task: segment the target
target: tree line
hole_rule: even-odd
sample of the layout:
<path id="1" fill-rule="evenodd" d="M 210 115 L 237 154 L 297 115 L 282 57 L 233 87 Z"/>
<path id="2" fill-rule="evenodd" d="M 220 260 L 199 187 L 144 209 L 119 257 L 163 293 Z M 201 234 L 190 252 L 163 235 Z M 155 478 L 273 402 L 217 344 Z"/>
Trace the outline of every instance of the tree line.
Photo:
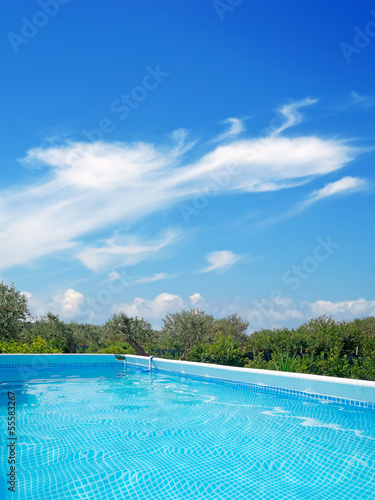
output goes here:
<path id="1" fill-rule="evenodd" d="M 61 320 L 57 315 L 50 312 L 39 318 L 35 318 L 30 314 L 27 297 L 15 289 L 14 283 L 8 284 L 0 282 L 0 342 L 4 343 L 27 344 L 38 338 L 46 342 L 46 347 L 62 352 L 76 353 L 85 346 L 88 352 L 111 352 L 115 353 L 132 352 L 143 356 L 147 356 L 156 349 L 173 350 L 183 350 L 182 358 L 185 359 L 196 342 L 210 342 L 219 331 L 232 336 L 234 340 L 243 344 L 247 336 L 246 331 L 249 325 L 237 315 L 232 315 L 221 319 L 217 319 L 197 308 L 167 315 L 162 321 L 163 325 L 162 330 L 155 330 L 149 322 L 142 318 L 130 317 L 123 312 L 115 314 L 102 325 L 95 325 L 87 323 L 79 323 L 75 321 L 66 322 Z"/>
<path id="2" fill-rule="evenodd" d="M 375 380 L 375 317 L 360 318 L 350 321 L 337 321 L 325 316 L 311 319 L 295 329 L 283 328 L 258 330 L 248 334 L 249 323 L 235 314 L 222 318 L 216 318 L 197 308 L 166 315 L 159 330 L 155 330 L 149 322 L 142 318 L 130 317 L 123 312 L 116 313 L 102 325 L 62 321 L 57 315 L 49 313 L 39 318 L 32 317 L 29 311 L 27 298 L 12 285 L 0 282 L 0 352 L 79 352 L 150 355 L 186 360 L 263 369 L 271 369 Z"/>

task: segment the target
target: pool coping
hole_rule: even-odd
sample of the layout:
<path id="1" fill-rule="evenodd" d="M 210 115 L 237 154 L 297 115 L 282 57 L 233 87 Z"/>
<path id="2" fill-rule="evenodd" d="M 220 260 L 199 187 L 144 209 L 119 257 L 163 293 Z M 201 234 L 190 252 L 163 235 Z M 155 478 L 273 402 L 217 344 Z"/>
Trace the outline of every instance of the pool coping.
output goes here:
<path id="1" fill-rule="evenodd" d="M 375 381 L 371 381 L 287 372 L 227 366 L 185 361 L 181 361 L 152 357 L 151 369 L 175 373 L 184 376 L 209 381 L 218 382 L 265 391 L 269 391 L 316 399 L 327 402 L 334 402 L 375 409 Z M 128 364 L 148 369 L 150 358 L 127 354 L 125 357 Z"/>
<path id="2" fill-rule="evenodd" d="M 217 382 L 249 388 L 255 390 L 269 391 L 316 399 L 325 402 L 334 402 L 375 409 L 375 381 L 371 381 L 286 372 L 219 365 L 185 361 L 170 360 L 151 356 L 151 370 L 161 371 L 210 382 Z M 23 374 L 25 379 L 31 378 L 36 371 L 67 367 L 85 367 L 89 368 L 124 365 L 124 361 L 118 360 L 114 354 L 0 354 L 0 371 L 17 370 Z M 118 356 L 125 357 L 126 363 L 141 368 L 149 368 L 150 358 L 127 354 Z"/>

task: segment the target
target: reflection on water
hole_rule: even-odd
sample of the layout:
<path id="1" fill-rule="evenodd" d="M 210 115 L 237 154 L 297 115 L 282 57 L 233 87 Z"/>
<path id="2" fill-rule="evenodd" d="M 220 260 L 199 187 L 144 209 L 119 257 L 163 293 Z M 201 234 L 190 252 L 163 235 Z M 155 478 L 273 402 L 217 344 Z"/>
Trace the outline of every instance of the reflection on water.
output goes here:
<path id="1" fill-rule="evenodd" d="M 375 473 L 375 411 L 332 403 L 326 404 L 287 395 L 263 392 L 229 385 L 208 383 L 158 372 L 143 372 L 125 367 L 80 368 L 34 371 L 32 380 L 25 380 L 23 373 L 1 373 L 0 393 L 2 436 L 6 435 L 6 408 L 8 390 L 17 394 L 17 434 L 18 438 L 17 473 L 17 493 L 4 492 L 7 500 L 64 500 L 79 499 L 102 500 L 125 499 L 170 500 L 311 499 L 349 499 L 355 490 L 355 499 L 372 499 Z M 6 457 L 3 452 L 5 472 L 7 468 Z"/>

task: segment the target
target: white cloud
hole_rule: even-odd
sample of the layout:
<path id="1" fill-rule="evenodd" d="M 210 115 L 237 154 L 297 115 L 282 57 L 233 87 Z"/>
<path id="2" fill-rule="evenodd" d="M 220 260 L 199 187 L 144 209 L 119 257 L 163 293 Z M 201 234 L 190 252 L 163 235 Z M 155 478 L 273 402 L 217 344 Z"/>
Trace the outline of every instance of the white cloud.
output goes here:
<path id="1" fill-rule="evenodd" d="M 180 296 L 166 293 L 162 293 L 152 300 L 145 299 L 140 297 L 135 298 L 131 303 L 126 303 L 118 304 L 113 307 L 113 312 L 124 312 L 128 315 L 134 317 L 159 318 L 159 319 L 169 313 L 181 311 L 185 307 L 185 303 Z"/>
<path id="2" fill-rule="evenodd" d="M 210 272 L 215 270 L 224 271 L 228 270 L 235 263 L 241 259 L 241 255 L 237 255 L 230 251 L 216 251 L 209 253 L 206 257 L 207 262 L 208 260 L 209 265 L 205 268 L 200 271 L 202 273 Z"/>
<path id="3" fill-rule="evenodd" d="M 286 297 L 276 297 L 271 299 L 258 299 L 254 301 L 252 306 L 248 308 L 243 308 L 242 313 L 245 319 L 249 321 L 251 329 L 268 328 L 275 325 L 282 326 L 287 322 L 291 320 L 303 320 L 304 316 L 300 309 L 295 303 L 293 299 Z"/>
<path id="4" fill-rule="evenodd" d="M 337 181 L 328 184 L 322 188 L 318 190 L 313 191 L 310 196 L 308 200 L 306 200 L 305 204 L 309 204 L 314 203 L 328 197 L 336 195 L 348 194 L 362 190 L 368 187 L 368 183 L 366 179 L 347 176 Z"/>
<path id="5" fill-rule="evenodd" d="M 79 310 L 79 306 L 84 302 L 84 295 L 78 292 L 73 289 L 68 289 L 64 294 L 61 302 L 62 308 L 62 313 L 74 316 L 78 314 Z"/>
<path id="6" fill-rule="evenodd" d="M 33 295 L 27 292 L 23 292 L 27 295 L 31 313 L 38 316 L 42 316 L 49 312 L 60 315 L 64 319 L 72 319 L 80 315 L 81 311 L 81 306 L 84 302 L 85 298 L 83 294 L 73 289 L 69 288 L 64 292 L 59 292 L 55 294 L 52 301 L 46 301 L 39 297 Z"/>
<path id="7" fill-rule="evenodd" d="M 156 320 L 155 323 L 160 326 L 160 320 L 170 313 L 179 312 L 186 308 L 200 307 L 207 313 L 220 318 L 236 313 L 249 323 L 249 331 L 265 328 L 296 327 L 313 317 L 317 317 L 324 314 L 332 317 L 337 320 L 349 320 L 369 316 L 375 316 L 375 300 L 358 299 L 339 301 L 318 300 L 314 302 L 304 301 L 298 302 L 289 297 L 260 298 L 245 304 L 240 298 L 203 298 L 200 293 L 195 292 L 186 299 L 179 295 L 168 293 L 162 293 L 150 299 L 142 297 L 136 297 L 132 301 L 115 304 L 111 307 L 111 311 L 102 311 L 103 321 L 114 312 L 124 312 L 130 316 L 143 317 L 149 321 Z M 31 313 L 38 316 L 45 315 L 49 310 L 67 320 L 78 319 L 84 314 L 81 308 L 85 302 L 85 298 L 83 294 L 73 289 L 69 289 L 64 292 L 55 294 L 52 302 L 46 302 L 26 292 L 28 297 Z"/>
<path id="8" fill-rule="evenodd" d="M 190 296 L 189 297 L 191 305 L 194 306 L 199 302 L 200 302 L 204 301 L 203 297 L 198 293 L 196 293 Z"/>
<path id="9" fill-rule="evenodd" d="M 128 283 L 130 285 L 135 285 L 146 284 L 157 281 L 174 278 L 178 276 L 177 274 L 173 275 L 169 275 L 165 273 L 157 273 L 152 276 L 147 276 L 139 278 L 133 280 Z"/>
<path id="10" fill-rule="evenodd" d="M 300 101 L 290 103 L 281 107 L 277 110 L 285 119 L 285 123 L 278 128 L 275 133 L 278 134 L 285 130 L 285 129 L 289 128 L 298 124 L 302 121 L 302 115 L 299 110 L 300 108 L 308 106 L 317 103 L 318 99 L 307 98 Z"/>
<path id="11" fill-rule="evenodd" d="M 229 128 L 215 139 L 210 142 L 219 142 L 229 138 L 232 138 L 238 135 L 242 132 L 246 130 L 243 120 L 236 118 L 228 118 L 221 123 L 225 124 L 229 124 Z"/>
<path id="12" fill-rule="evenodd" d="M 127 274 L 124 267 L 121 273 L 114 271 L 107 275 L 107 279 L 103 280 L 102 283 L 110 283 L 120 281 L 124 288 L 125 287 L 147 284 L 161 280 L 172 279 L 177 277 L 181 275 L 179 274 L 156 273 L 151 276 L 147 276 L 135 277 Z"/>
<path id="13" fill-rule="evenodd" d="M 172 244 L 176 240 L 177 235 L 171 231 L 163 237 L 151 242 L 142 242 L 139 237 L 127 235 L 123 237 L 119 236 L 106 240 L 102 246 L 88 247 L 77 254 L 77 257 L 85 266 L 94 271 L 101 271 L 109 267 L 115 268 L 117 267 L 136 264 L 156 254 L 162 249 Z"/>
<path id="14" fill-rule="evenodd" d="M 375 316 L 375 300 L 366 300 L 363 298 L 355 300 L 349 300 L 333 302 L 322 300 L 318 300 L 314 302 L 302 302 L 302 305 L 306 307 L 312 316 L 328 315 L 338 319 L 352 318 L 368 316 Z"/>
<path id="15" fill-rule="evenodd" d="M 199 156 L 198 151 L 193 162 L 188 162 L 184 155 L 195 143 L 185 144 L 187 132 L 183 130 L 175 131 L 173 138 L 175 144 L 160 146 L 144 143 L 90 143 L 74 142 L 31 149 L 24 160 L 25 165 L 46 165 L 50 171 L 34 170 L 36 181 L 32 184 L 0 190 L 0 224 L 2 239 L 0 250 L 0 268 L 26 264 L 40 257 L 56 252 L 63 252 L 77 257 L 91 269 L 100 270 L 110 265 L 123 265 L 138 260 L 131 247 L 141 245 L 142 258 L 148 258 L 164 246 L 163 241 L 129 243 L 126 239 L 112 243 L 110 239 L 101 246 L 83 248 L 82 238 L 97 231 L 117 227 L 126 221 L 127 228 L 144 217 L 192 198 L 201 187 L 209 186 L 217 176 L 229 176 L 229 182 L 219 189 L 223 192 L 255 192 L 288 189 L 306 182 L 311 178 L 337 171 L 354 158 L 360 151 L 341 140 L 305 136 L 286 138 L 279 135 L 283 130 L 300 122 L 301 118 L 299 108 L 314 103 L 310 98 L 298 103 L 292 103 L 279 109 L 286 122 L 277 131 L 262 139 L 251 137 L 226 144 L 215 144 L 209 152 Z M 240 130 L 240 122 L 231 118 L 231 136 Z"/>
<path id="16" fill-rule="evenodd" d="M 363 191 L 369 188 L 371 183 L 366 179 L 347 176 L 337 181 L 326 184 L 323 188 L 313 191 L 308 198 L 290 210 L 279 215 L 273 216 L 260 223 L 264 226 L 290 218 L 299 214 L 305 210 L 311 205 L 331 196 L 348 195 L 357 192 Z"/>

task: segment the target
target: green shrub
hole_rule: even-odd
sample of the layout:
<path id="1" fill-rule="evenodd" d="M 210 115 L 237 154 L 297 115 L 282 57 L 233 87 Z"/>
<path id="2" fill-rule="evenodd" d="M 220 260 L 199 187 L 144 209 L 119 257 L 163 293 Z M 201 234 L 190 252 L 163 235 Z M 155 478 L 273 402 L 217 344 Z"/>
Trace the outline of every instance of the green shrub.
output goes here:
<path id="1" fill-rule="evenodd" d="M 135 350 L 131 347 L 128 343 L 119 341 L 115 341 L 110 343 L 107 347 L 99 349 L 96 353 L 111 354 L 136 354 Z"/>
<path id="2" fill-rule="evenodd" d="M 246 369 L 247 368 L 260 369 L 270 369 L 268 366 L 268 362 L 264 359 L 263 352 L 256 352 L 254 355 L 252 360 L 247 359 L 247 364 L 245 364 Z"/>
<path id="3" fill-rule="evenodd" d="M 211 344 L 207 344 L 200 342 L 194 346 L 187 356 L 187 361 L 196 361 L 200 362 L 233 366 L 244 366 L 245 362 L 243 351 L 239 343 L 235 342 L 233 338 L 229 335 L 224 336 L 221 332 L 217 332 L 214 340 Z"/>
<path id="4" fill-rule="evenodd" d="M 296 363 L 297 365 L 297 359 L 294 354 L 291 358 L 288 353 L 274 352 L 272 355 L 272 359 L 270 363 L 272 369 L 274 369 L 278 371 L 291 372 L 295 371 Z"/>
<path id="5" fill-rule="evenodd" d="M 127 351 L 117 346 L 109 346 L 111 347 L 104 348 L 97 351 L 97 353 L 110 354 L 126 354 L 127 352 Z"/>
<path id="6" fill-rule="evenodd" d="M 29 342 L 23 344 L 13 341 L 8 342 L 4 341 L 0 341 L 0 353 L 6 354 L 15 353 L 61 353 L 62 351 L 53 347 L 50 343 L 38 336 L 34 339 Z"/>
<path id="7" fill-rule="evenodd" d="M 375 356 L 374 354 L 371 356 L 367 356 L 359 360 L 354 360 L 353 365 L 351 368 L 351 378 L 369 380 L 375 381 Z"/>

